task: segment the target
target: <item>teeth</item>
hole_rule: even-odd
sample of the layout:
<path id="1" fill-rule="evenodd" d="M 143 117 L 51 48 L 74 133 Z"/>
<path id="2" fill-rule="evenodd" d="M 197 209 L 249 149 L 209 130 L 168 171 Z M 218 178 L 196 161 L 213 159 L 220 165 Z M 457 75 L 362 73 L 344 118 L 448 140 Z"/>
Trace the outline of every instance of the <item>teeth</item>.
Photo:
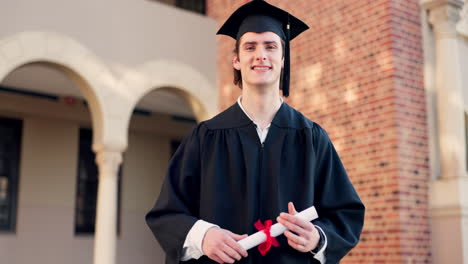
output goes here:
<path id="1" fill-rule="evenodd" d="M 270 68 L 268 67 L 262 66 L 264 67 L 260 66 L 255 66 L 254 69 L 266 70 Z"/>

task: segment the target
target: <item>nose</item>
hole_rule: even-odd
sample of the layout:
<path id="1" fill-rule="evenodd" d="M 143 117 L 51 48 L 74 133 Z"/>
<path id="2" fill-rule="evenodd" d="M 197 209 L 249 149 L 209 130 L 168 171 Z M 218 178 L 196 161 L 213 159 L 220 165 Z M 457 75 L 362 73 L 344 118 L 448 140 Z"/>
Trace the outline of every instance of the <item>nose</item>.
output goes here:
<path id="1" fill-rule="evenodd" d="M 266 54 L 264 50 L 265 49 L 259 48 L 256 51 L 256 60 L 258 61 L 262 61 L 266 60 Z"/>

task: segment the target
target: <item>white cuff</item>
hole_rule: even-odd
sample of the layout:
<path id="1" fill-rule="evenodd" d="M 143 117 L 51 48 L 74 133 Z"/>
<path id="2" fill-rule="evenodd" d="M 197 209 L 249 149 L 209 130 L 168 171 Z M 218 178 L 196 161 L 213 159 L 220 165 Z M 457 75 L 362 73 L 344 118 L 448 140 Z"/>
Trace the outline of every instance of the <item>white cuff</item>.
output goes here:
<path id="1" fill-rule="evenodd" d="M 325 240 L 323 245 L 319 250 L 317 253 L 311 252 L 314 256 L 314 258 L 318 260 L 321 264 L 325 264 L 326 263 L 325 250 L 327 246 L 327 238 L 325 233 L 322 228 L 316 225 L 314 226 L 322 233 Z"/>
<path id="2" fill-rule="evenodd" d="M 202 220 L 198 220 L 192 227 L 188 233 L 185 241 L 183 247 L 181 261 L 187 261 L 191 259 L 198 259 L 204 255 L 202 248 L 202 243 L 205 235 L 208 230 L 212 227 L 218 227 L 218 226 Z"/>

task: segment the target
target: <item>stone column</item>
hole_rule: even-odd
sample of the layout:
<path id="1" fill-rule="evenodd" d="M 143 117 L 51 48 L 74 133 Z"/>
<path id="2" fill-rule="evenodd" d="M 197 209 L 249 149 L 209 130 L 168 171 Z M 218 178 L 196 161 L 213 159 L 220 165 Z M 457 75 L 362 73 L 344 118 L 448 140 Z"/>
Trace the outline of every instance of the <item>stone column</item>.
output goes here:
<path id="1" fill-rule="evenodd" d="M 110 151 L 105 149 L 105 148 L 97 151 L 96 161 L 99 169 L 99 182 L 96 219 L 95 232 L 94 259 L 94 264 L 116 264 L 117 223 L 117 216 L 118 168 L 122 161 L 122 153 L 119 151 Z"/>
<path id="2" fill-rule="evenodd" d="M 456 30 L 457 28 L 458 33 L 467 38 L 468 38 L 468 0 L 465 0 L 464 3 L 463 9 L 460 12 L 460 20 L 457 24 Z"/>
<path id="3" fill-rule="evenodd" d="M 441 162 L 441 178 L 449 178 L 460 177 L 466 175 L 466 150 L 464 120 L 464 112 L 463 91 L 462 82 L 464 71 L 461 66 L 461 53 L 462 43 L 456 30 L 456 24 L 459 19 L 459 8 L 462 2 L 443 0 L 438 1 L 425 1 L 435 3 L 433 2 L 446 3 L 433 6 L 429 9 L 429 21 L 433 26 L 436 42 L 436 79 L 437 101 L 439 132 L 439 142 Z"/>
<path id="4" fill-rule="evenodd" d="M 456 27 L 460 17 L 460 11 L 463 4 L 462 0 L 420 0 L 421 6 L 427 10 L 429 23 L 433 26 L 435 41 L 435 75 L 438 140 L 440 152 L 440 160 L 441 174 L 438 179 L 430 183 L 430 195 L 431 235 L 433 263 L 461 263 L 468 264 L 468 196 L 466 192 L 468 188 L 468 182 L 466 160 L 466 150 L 463 83 L 464 74 L 468 74 L 463 66 L 465 51 L 464 40 L 457 31 Z"/>

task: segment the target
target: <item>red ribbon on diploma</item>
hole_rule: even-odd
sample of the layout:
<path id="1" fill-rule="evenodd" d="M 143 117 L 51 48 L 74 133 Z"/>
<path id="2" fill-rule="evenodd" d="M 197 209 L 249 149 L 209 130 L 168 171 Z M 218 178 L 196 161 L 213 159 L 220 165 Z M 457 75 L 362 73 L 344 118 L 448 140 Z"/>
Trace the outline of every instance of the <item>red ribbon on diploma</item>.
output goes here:
<path id="1" fill-rule="evenodd" d="M 263 225 L 259 219 L 254 225 L 257 230 L 262 231 L 265 233 L 267 238 L 265 242 L 264 242 L 258 246 L 258 249 L 262 256 L 265 256 L 266 254 L 270 249 L 272 245 L 276 247 L 279 247 L 280 245 L 276 238 L 271 236 L 270 231 L 272 224 L 272 220 L 266 220 Z"/>

